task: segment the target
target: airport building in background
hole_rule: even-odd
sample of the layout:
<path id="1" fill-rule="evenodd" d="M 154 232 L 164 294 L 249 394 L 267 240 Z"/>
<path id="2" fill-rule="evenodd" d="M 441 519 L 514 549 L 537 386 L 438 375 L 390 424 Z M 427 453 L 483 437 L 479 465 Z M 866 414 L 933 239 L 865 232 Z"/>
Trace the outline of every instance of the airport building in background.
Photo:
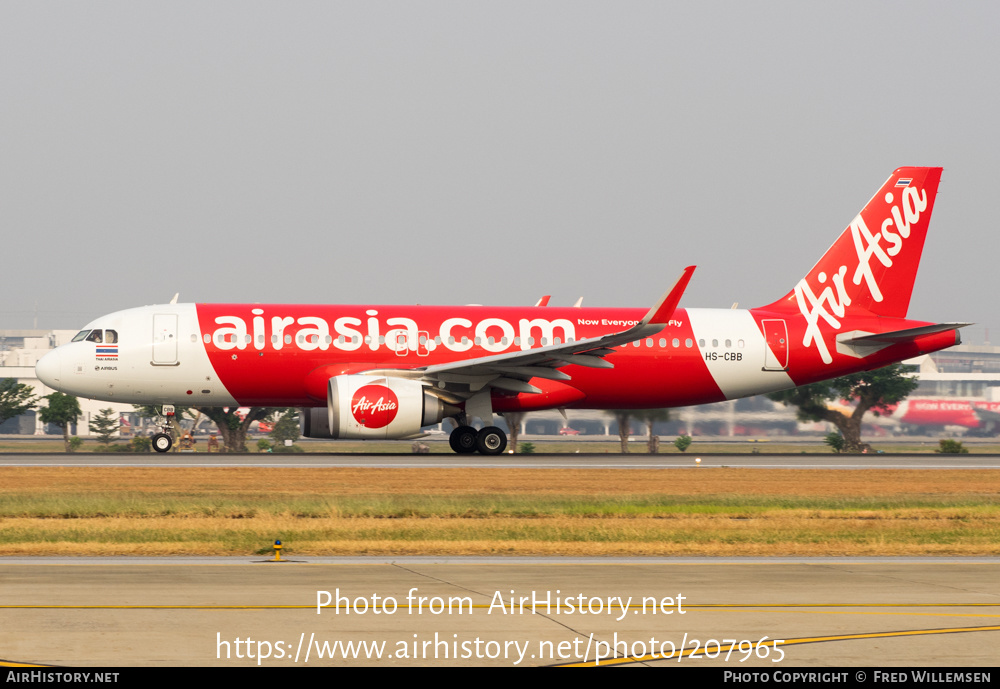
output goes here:
<path id="1" fill-rule="evenodd" d="M 911 403 L 919 403 L 924 409 L 951 408 L 965 406 L 1000 409 L 1000 346 L 963 344 L 909 361 L 921 383 L 910 397 Z M 829 432 L 825 424 L 803 424 L 796 421 L 795 410 L 773 402 L 762 395 L 712 404 L 672 409 L 669 421 L 656 423 L 654 433 L 668 437 L 676 435 L 750 437 Z M 34 388 L 34 394 L 40 397 L 54 392 L 37 379 L 34 368 L 37 361 L 53 348 L 70 341 L 77 330 L 0 330 L 0 379 L 11 378 Z M 583 434 L 588 435 L 618 435 L 617 422 L 607 412 L 599 410 L 567 410 L 565 419 L 557 410 L 525 414 L 521 422 L 522 433 L 533 435 Z M 110 408 L 121 416 L 138 421 L 133 405 L 79 398 L 82 415 L 70 434 L 85 437 L 92 435 L 89 424 L 102 410 Z M 63 434 L 58 427 L 45 428 L 34 411 L 0 424 L 0 434 L 30 435 Z M 946 423 L 927 431 L 934 433 L 998 432 L 1000 427 L 1000 418 L 993 426 L 983 423 L 979 429 Z M 874 418 L 869 415 L 866 420 L 888 434 L 913 430 L 891 418 Z M 647 431 L 642 423 L 634 418 L 631 425 L 632 435 L 644 435 Z M 954 419 L 943 412 L 940 418 L 944 423 Z M 920 418 L 935 419 L 933 411 Z"/>
<path id="2" fill-rule="evenodd" d="M 20 330 L 0 330 L 0 379 L 12 378 L 34 388 L 34 395 L 42 397 L 55 391 L 41 383 L 35 375 L 35 363 L 51 349 L 71 341 L 78 330 L 44 330 L 24 329 Z M 84 437 L 92 435 L 89 424 L 91 419 L 96 418 L 101 410 L 112 408 L 119 416 L 135 414 L 133 405 L 78 398 L 82 413 L 77 424 L 71 425 L 70 434 Z M 0 434 L 33 435 L 62 435 L 62 429 L 55 426 L 47 428 L 38 417 L 34 410 L 0 424 Z M 39 400 L 39 406 L 45 406 L 45 400 Z"/>

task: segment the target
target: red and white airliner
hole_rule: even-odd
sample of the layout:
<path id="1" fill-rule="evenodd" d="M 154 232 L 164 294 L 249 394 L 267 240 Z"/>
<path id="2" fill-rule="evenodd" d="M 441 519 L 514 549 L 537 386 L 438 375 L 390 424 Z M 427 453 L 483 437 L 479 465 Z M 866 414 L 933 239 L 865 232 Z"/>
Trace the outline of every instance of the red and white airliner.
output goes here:
<path id="1" fill-rule="evenodd" d="M 988 433 L 995 432 L 1000 422 L 1000 402 L 980 400 L 958 399 L 936 399 L 914 398 L 903 401 L 893 409 L 889 419 L 908 426 L 944 428 L 955 427 Z"/>
<path id="2" fill-rule="evenodd" d="M 306 437 L 372 439 L 419 437 L 422 428 L 452 416 L 459 424 L 449 438 L 455 452 L 502 453 L 507 435 L 493 424 L 494 413 L 563 408 L 656 408 L 702 404 L 774 391 L 879 367 L 958 344 L 960 323 L 934 324 L 905 318 L 941 174 L 941 168 L 898 168 L 813 268 L 781 300 L 751 310 L 682 309 L 678 305 L 695 267 L 686 267 L 673 287 L 650 309 L 455 306 L 190 304 L 148 306 L 113 313 L 90 322 L 71 342 L 46 355 L 36 366 L 38 378 L 53 389 L 93 399 L 146 404 L 303 407 L 303 432 Z M 166 434 L 154 437 L 155 450 L 167 452 L 172 442 Z M 478 431 L 470 425 L 476 417 L 486 426 Z"/>

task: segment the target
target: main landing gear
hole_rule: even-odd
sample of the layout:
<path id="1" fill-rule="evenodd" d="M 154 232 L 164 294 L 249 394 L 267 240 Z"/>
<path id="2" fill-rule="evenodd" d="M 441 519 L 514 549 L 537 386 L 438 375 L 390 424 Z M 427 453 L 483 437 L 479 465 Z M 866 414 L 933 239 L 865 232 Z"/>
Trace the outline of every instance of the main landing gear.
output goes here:
<path id="1" fill-rule="evenodd" d="M 478 451 L 482 454 L 493 455 L 498 455 L 503 453 L 507 445 L 507 436 L 503 430 L 494 426 L 486 427 L 478 431 L 474 427 L 462 425 L 458 427 L 451 433 L 449 440 L 452 450 L 461 455 Z"/>

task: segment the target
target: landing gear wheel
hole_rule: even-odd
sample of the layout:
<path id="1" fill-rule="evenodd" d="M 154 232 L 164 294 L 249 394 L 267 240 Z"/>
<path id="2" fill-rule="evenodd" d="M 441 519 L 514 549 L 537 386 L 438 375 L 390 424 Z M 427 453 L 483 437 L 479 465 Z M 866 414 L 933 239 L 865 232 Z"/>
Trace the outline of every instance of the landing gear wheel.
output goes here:
<path id="1" fill-rule="evenodd" d="M 453 430 L 449 438 L 449 442 L 452 450 L 457 453 L 464 454 L 475 452 L 477 448 L 477 433 L 476 429 L 470 426 L 460 426 Z"/>
<path id="2" fill-rule="evenodd" d="M 478 432 L 476 439 L 476 448 L 480 453 L 488 455 L 498 455 L 503 453 L 507 445 L 507 437 L 503 430 L 497 427 L 487 427 Z"/>
<path id="3" fill-rule="evenodd" d="M 165 453 L 169 451 L 172 445 L 172 440 L 170 436 L 164 433 L 160 433 L 153 436 L 151 440 L 153 449 L 159 453 Z"/>

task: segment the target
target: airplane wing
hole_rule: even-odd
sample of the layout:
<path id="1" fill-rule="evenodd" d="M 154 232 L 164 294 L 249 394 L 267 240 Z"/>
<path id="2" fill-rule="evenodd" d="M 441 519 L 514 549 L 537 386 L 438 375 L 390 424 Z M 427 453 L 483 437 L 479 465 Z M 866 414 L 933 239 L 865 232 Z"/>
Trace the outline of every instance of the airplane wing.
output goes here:
<path id="1" fill-rule="evenodd" d="M 625 330 L 594 338 L 585 338 L 574 341 L 435 365 L 408 369 L 386 369 L 364 372 L 369 375 L 381 375 L 419 379 L 435 385 L 435 393 L 443 397 L 462 398 L 487 386 L 514 392 L 539 393 L 543 391 L 527 382 L 532 378 L 555 380 L 568 380 L 572 377 L 559 369 L 571 365 L 595 368 L 613 368 L 613 364 L 603 359 L 618 347 L 658 333 L 665 327 L 676 309 L 696 266 L 688 266 L 669 291 L 664 294 L 639 323 Z M 451 384 L 461 385 L 461 390 L 450 389 Z"/>

